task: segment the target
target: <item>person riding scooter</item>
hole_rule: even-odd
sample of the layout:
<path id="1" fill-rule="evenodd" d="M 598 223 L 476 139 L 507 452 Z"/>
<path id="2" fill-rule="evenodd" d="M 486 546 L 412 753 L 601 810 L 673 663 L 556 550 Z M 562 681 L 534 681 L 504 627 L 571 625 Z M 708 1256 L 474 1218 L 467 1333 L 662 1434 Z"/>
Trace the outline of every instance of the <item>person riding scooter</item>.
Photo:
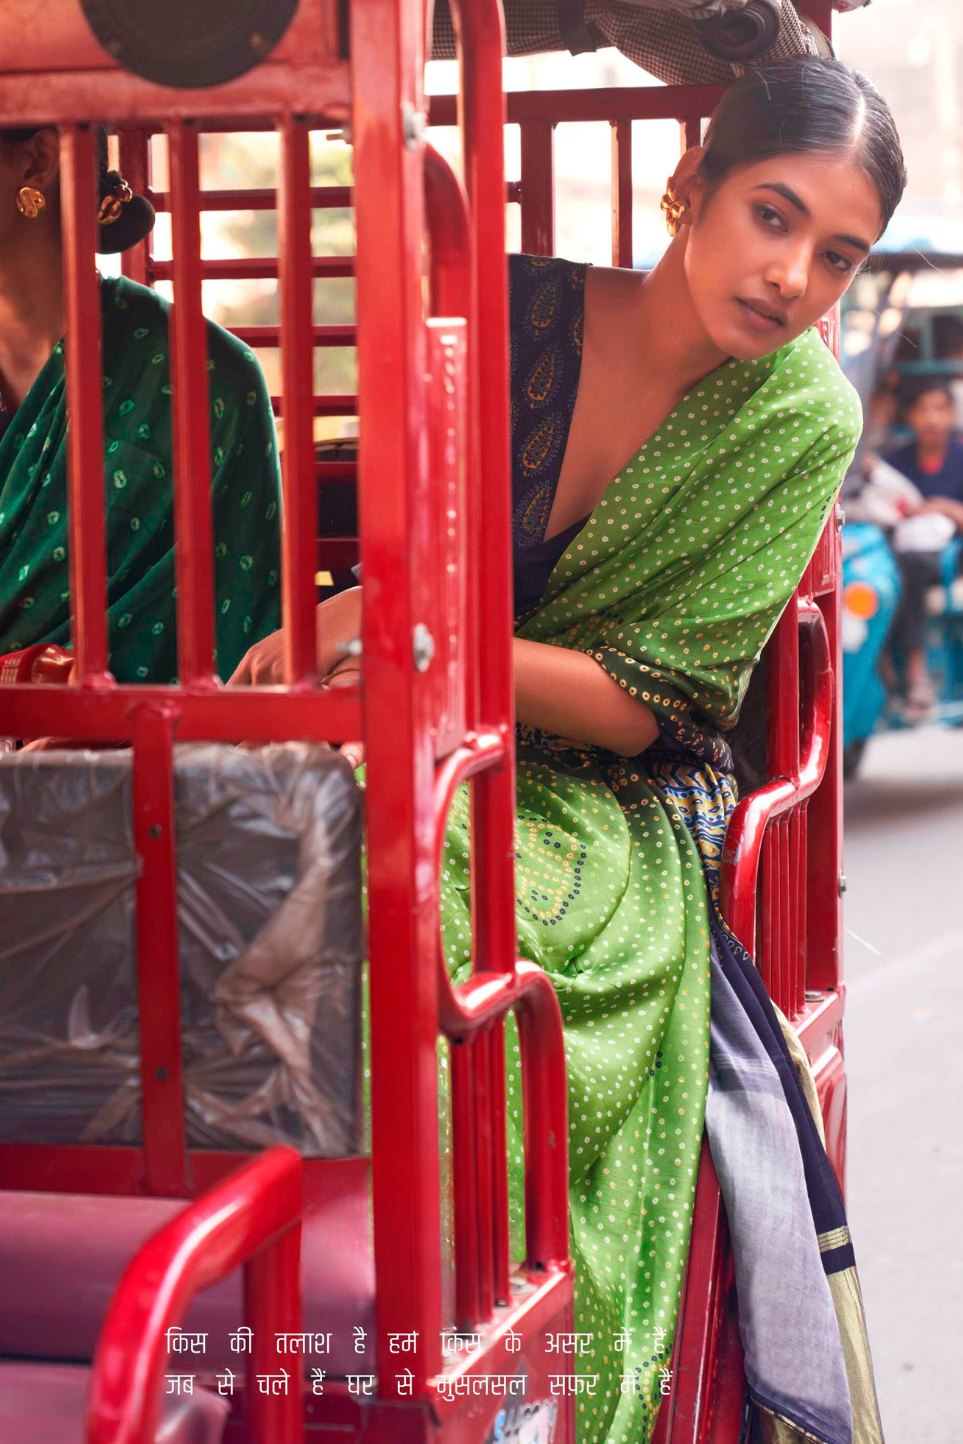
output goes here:
<path id="1" fill-rule="evenodd" d="M 948 543 L 963 530 L 963 442 L 955 434 L 956 414 L 952 390 L 948 382 L 929 378 L 918 383 L 904 403 L 904 416 L 913 433 L 912 442 L 887 456 L 886 461 L 913 484 L 920 499 L 904 506 L 904 518 L 890 535 L 902 576 L 902 594 L 891 636 L 895 651 L 902 656 L 903 716 L 906 721 L 923 721 L 932 713 L 937 697 L 927 664 L 925 640 L 927 590 L 942 581 L 942 555 Z"/>

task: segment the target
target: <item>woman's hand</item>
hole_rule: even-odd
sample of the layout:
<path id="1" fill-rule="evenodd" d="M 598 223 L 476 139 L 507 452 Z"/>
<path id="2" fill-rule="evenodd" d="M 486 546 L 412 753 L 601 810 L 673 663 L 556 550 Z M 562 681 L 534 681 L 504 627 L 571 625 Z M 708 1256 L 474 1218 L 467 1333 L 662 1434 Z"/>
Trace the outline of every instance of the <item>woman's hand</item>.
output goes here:
<path id="1" fill-rule="evenodd" d="M 354 587 L 318 605 L 316 612 L 316 636 L 318 671 L 325 678 L 340 662 L 342 645 L 360 636 L 361 628 L 361 587 Z M 278 630 L 250 648 L 228 681 L 229 686 L 244 685 L 264 686 L 284 684 L 284 632 Z"/>

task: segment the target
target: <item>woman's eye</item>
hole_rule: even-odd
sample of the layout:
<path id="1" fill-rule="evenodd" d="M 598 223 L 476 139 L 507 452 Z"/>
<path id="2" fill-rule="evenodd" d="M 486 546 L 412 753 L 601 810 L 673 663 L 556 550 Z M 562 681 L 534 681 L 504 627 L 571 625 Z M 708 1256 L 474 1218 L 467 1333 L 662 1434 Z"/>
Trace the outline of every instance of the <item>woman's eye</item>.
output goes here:
<path id="1" fill-rule="evenodd" d="M 841 273 L 846 274 L 850 272 L 853 268 L 853 264 L 848 257 L 840 253 L 832 251 L 826 253 L 826 258 L 831 267 Z"/>
<path id="2" fill-rule="evenodd" d="M 759 219 L 767 226 L 774 229 L 784 227 L 783 219 L 779 212 L 773 208 L 767 205 L 756 205 L 756 213 Z"/>

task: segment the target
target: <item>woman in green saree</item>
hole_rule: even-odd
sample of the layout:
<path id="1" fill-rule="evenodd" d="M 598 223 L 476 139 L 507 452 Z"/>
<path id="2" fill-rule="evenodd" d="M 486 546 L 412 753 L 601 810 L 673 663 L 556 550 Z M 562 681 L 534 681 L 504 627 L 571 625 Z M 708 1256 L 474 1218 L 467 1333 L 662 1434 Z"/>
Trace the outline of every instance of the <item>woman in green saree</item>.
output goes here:
<path id="1" fill-rule="evenodd" d="M 704 141 L 682 158 L 663 200 L 673 241 L 652 273 L 594 269 L 551 258 L 513 257 L 510 266 L 516 714 L 519 722 L 516 857 L 518 949 L 552 976 L 564 1016 L 569 1087 L 571 1244 L 576 1266 L 576 1323 L 593 1342 L 575 1366 L 595 1379 L 592 1393 L 579 1396 L 578 1444 L 644 1444 L 651 1436 L 673 1338 L 687 1248 L 710 1070 L 710 1007 L 714 1088 L 724 1095 L 737 1058 L 739 1016 L 770 1030 L 757 1069 L 774 1068 L 761 1128 L 792 1144 L 778 1156 L 771 1183 L 789 1188 L 781 1217 L 764 1219 L 740 1258 L 739 1298 L 750 1390 L 773 1438 L 868 1444 L 881 1438 L 861 1323 L 835 1323 L 828 1270 L 852 1271 L 844 1215 L 797 1109 L 766 1008 L 720 956 L 738 950 L 714 909 L 722 836 L 736 796 L 729 741 L 752 670 L 816 545 L 861 430 L 860 405 L 813 326 L 840 298 L 892 215 L 905 179 L 893 118 L 872 85 L 837 62 L 811 60 L 751 71 L 726 93 Z M 470 934 L 467 797 L 452 808 L 442 880 L 443 933 L 452 976 L 468 976 Z M 780 1254 L 797 1259 L 820 1302 L 813 1312 L 800 1300 L 775 1351 L 770 1327 Z M 338 662 L 337 643 L 359 632 L 359 589 L 331 602 L 320 666 L 331 675 L 357 664 Z M 710 1137 L 721 1176 L 737 1178 L 725 1201 L 741 1244 L 752 1179 L 726 1149 L 725 1120 Z M 278 637 L 251 650 L 234 680 L 264 684 L 278 677 Z M 511 1137 L 514 1176 L 521 1174 L 521 1139 Z"/>
<path id="2" fill-rule="evenodd" d="M 53 129 L 0 132 L 0 654 L 42 643 L 70 643 L 66 459 L 68 426 L 63 337 L 64 321 L 58 187 L 58 139 Z M 118 681 L 168 683 L 176 677 L 171 407 L 167 303 L 152 291 L 120 276 L 101 278 L 110 666 Z M 223 676 L 231 674 L 244 650 L 278 624 L 279 479 L 273 418 L 261 370 L 251 352 L 218 326 L 208 324 L 218 663 Z M 122 251 L 143 238 L 153 222 L 153 210 L 107 167 L 106 138 L 101 135 L 99 250 Z"/>

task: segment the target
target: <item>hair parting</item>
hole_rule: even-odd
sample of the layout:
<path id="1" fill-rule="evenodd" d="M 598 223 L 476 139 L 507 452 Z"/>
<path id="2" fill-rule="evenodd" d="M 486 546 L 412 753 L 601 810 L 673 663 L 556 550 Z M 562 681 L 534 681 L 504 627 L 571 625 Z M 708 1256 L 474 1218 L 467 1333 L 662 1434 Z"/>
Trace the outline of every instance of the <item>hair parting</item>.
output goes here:
<path id="1" fill-rule="evenodd" d="M 813 57 L 799 57 L 747 70 L 728 90 L 718 105 L 706 133 L 700 172 L 712 187 L 720 183 L 733 169 L 779 155 L 818 153 L 851 155 L 873 183 L 879 197 L 884 231 L 903 194 L 906 182 L 906 169 L 895 122 L 886 102 L 869 79 L 838 60 Z"/>

